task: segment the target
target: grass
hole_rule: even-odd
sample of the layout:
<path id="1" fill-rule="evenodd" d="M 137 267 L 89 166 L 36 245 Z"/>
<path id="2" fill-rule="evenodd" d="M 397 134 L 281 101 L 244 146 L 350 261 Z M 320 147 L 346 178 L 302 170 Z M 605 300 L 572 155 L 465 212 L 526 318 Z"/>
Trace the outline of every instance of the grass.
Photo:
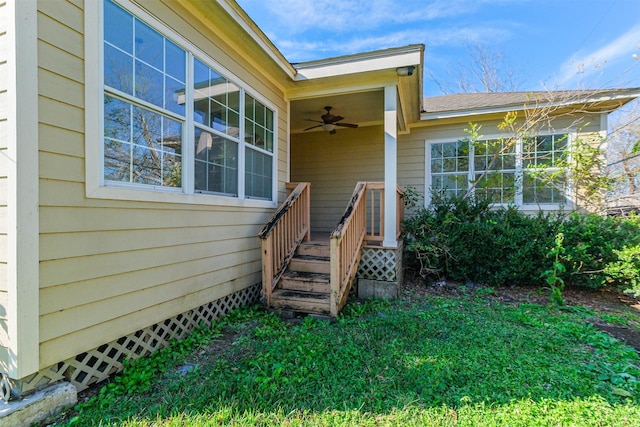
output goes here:
<path id="1" fill-rule="evenodd" d="M 307 318 L 297 323 L 284 321 L 255 307 L 235 311 L 211 330 L 199 330 L 193 338 L 131 365 L 96 397 L 67 414 L 59 423 L 71 425 L 174 426 L 260 425 L 313 426 L 506 426 L 640 426 L 640 361 L 636 351 L 594 328 L 586 321 L 598 314 L 588 309 L 559 310 L 535 304 L 506 305 L 490 300 L 490 293 L 468 293 L 466 297 L 406 297 L 393 302 L 373 301 L 349 304 L 336 323 Z"/>

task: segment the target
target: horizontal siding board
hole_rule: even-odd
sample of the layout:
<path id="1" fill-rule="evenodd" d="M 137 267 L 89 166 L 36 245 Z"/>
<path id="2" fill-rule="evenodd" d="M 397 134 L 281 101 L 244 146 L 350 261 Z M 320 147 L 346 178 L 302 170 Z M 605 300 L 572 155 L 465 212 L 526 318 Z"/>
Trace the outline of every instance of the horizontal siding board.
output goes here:
<path id="1" fill-rule="evenodd" d="M 8 180 L 4 177 L 0 177 L 0 206 L 6 206 L 8 203 Z"/>
<path id="2" fill-rule="evenodd" d="M 163 284 L 172 283 L 177 287 L 179 283 L 195 282 L 189 286 L 200 286 L 196 282 L 205 283 L 202 286 L 217 286 L 243 275 L 261 272 L 261 262 L 254 253 L 244 252 L 242 257 L 237 254 L 230 254 L 213 259 L 196 259 L 177 264 L 162 266 L 148 270 L 108 276 L 80 282 L 68 283 L 62 286 L 49 287 L 41 289 L 41 314 L 48 314 L 94 302 L 111 300 L 125 294 L 147 290 L 156 290 Z M 91 290 L 90 294 L 87 289 Z"/>
<path id="3" fill-rule="evenodd" d="M 38 6 L 40 12 L 49 18 L 56 21 L 78 33 L 82 33 L 84 26 L 84 15 L 81 7 L 79 7 L 71 2 L 58 0 L 59 1 L 41 1 Z"/>
<path id="4" fill-rule="evenodd" d="M 8 295 L 7 291 L 1 289 L 0 294 L 0 319 L 6 320 L 7 318 L 7 313 L 6 309 L 8 305 Z"/>
<path id="5" fill-rule="evenodd" d="M 82 109 L 84 105 L 84 84 L 75 81 L 41 68 L 38 72 L 38 81 L 40 94 L 45 97 L 59 101 Z"/>
<path id="6" fill-rule="evenodd" d="M 94 325 L 76 332 L 66 334 L 49 341 L 42 342 L 40 347 L 41 353 L 41 367 L 46 367 L 105 343 L 116 339 L 130 332 L 146 327 L 163 319 L 169 318 L 199 306 L 209 301 L 213 301 L 241 290 L 256 283 L 261 279 L 256 273 L 244 277 L 240 277 L 233 281 L 195 293 L 182 296 L 175 300 L 169 300 L 157 305 L 121 316 L 110 321 Z"/>
<path id="7" fill-rule="evenodd" d="M 82 57 L 84 50 L 84 39 L 81 33 L 42 13 L 38 13 L 38 33 L 39 39 L 61 48 L 66 52 L 78 57 Z"/>
<path id="8" fill-rule="evenodd" d="M 84 300 L 68 290 L 66 286 L 43 289 L 43 299 L 41 307 L 41 315 L 48 319 L 47 336 L 52 337 L 63 334 L 62 328 L 69 328 L 64 319 L 79 313 L 85 313 L 86 319 L 73 326 L 76 330 L 112 317 L 117 317 L 133 307 L 125 307 L 132 304 L 140 309 L 159 304 L 167 300 L 177 298 L 182 294 L 187 294 L 213 287 L 221 286 L 240 277 L 250 274 L 260 274 L 260 261 L 254 259 L 251 253 L 247 252 L 240 254 L 232 254 L 220 258 L 237 264 L 212 271 L 204 267 L 202 260 L 178 266 L 178 271 L 168 268 L 161 268 L 154 274 L 155 282 L 151 283 L 151 279 L 138 274 L 138 278 L 143 278 L 143 285 L 124 276 L 114 278 L 123 280 L 124 284 L 115 281 L 111 282 L 111 286 L 101 286 L 96 293 L 92 292 L 89 299 Z M 89 304 L 99 312 L 84 311 Z M 112 310 L 104 310 L 111 305 L 119 307 Z M 169 276 L 160 276 L 160 272 L 169 273 Z M 194 272 L 187 270 L 190 266 L 195 268 Z M 73 286 L 76 290 L 81 288 Z"/>
<path id="9" fill-rule="evenodd" d="M 190 277 L 176 282 L 164 282 L 154 287 L 119 295 L 108 300 L 104 300 L 91 303 L 86 303 L 72 308 L 54 311 L 41 316 L 40 338 L 43 342 L 70 332 L 86 328 L 99 323 L 107 322 L 145 308 L 161 304 L 169 300 L 174 300 L 186 295 L 202 291 L 211 288 L 211 284 L 215 277 L 213 272 L 196 277 Z M 217 285 L 221 286 L 238 276 L 229 275 L 226 281 Z M 240 256 L 245 262 L 247 257 Z"/>
<path id="10" fill-rule="evenodd" d="M 39 95 L 38 105 L 39 111 L 39 117 L 41 122 L 54 126 L 80 132 L 84 131 L 84 110 L 81 108 Z"/>
<path id="11" fill-rule="evenodd" d="M 6 279 L 8 274 L 8 270 L 6 261 L 0 261 L 0 292 L 7 292 L 8 290 L 8 283 Z"/>
<path id="12" fill-rule="evenodd" d="M 0 261 L 5 261 L 5 263 L 8 259 L 8 236 L 5 234 L 0 234 Z"/>
<path id="13" fill-rule="evenodd" d="M 218 213 L 214 211 L 196 210 L 187 212 L 178 208 L 152 209 L 126 209 L 102 207 L 101 208 L 49 207 L 41 206 L 40 233 L 100 231 L 113 230 L 130 230 L 154 228 L 160 229 L 190 226 L 196 227 L 207 226 L 217 226 L 244 225 L 252 227 L 259 232 L 259 228 L 266 222 L 266 215 L 231 209 Z"/>
<path id="14" fill-rule="evenodd" d="M 84 149 L 84 133 L 50 125 L 43 123 L 39 123 L 40 150 L 43 151 L 77 157 L 83 157 L 85 152 Z"/>
<path id="15" fill-rule="evenodd" d="M 55 46 L 40 40 L 38 43 L 38 63 L 41 68 L 48 70 L 54 73 L 76 81 L 82 83 L 84 82 L 84 63 L 82 59 L 76 56 L 70 54 Z"/>
<path id="16" fill-rule="evenodd" d="M 155 248 L 170 247 L 211 242 L 224 242 L 230 240 L 245 238 L 256 239 L 257 243 L 257 236 L 253 234 L 254 229 L 249 227 L 237 225 L 231 225 L 223 227 L 188 227 L 168 229 L 124 230 L 103 231 L 76 233 L 41 234 L 40 241 L 40 257 L 41 261 L 132 251 Z"/>
<path id="17" fill-rule="evenodd" d="M 54 154 L 40 151 L 39 156 L 39 169 L 40 177 L 44 179 L 52 179 L 66 181 L 72 181 L 82 183 L 84 182 L 84 159 L 65 155 Z"/>
<path id="18" fill-rule="evenodd" d="M 40 262 L 41 287 L 53 286 L 71 282 L 93 279 L 98 277 L 155 268 L 165 265 L 170 265 L 197 259 L 211 259 L 213 270 L 217 264 L 215 256 L 237 253 L 249 250 L 259 250 L 257 239 L 237 239 L 223 243 L 211 242 L 195 244 L 116 253 Z"/>

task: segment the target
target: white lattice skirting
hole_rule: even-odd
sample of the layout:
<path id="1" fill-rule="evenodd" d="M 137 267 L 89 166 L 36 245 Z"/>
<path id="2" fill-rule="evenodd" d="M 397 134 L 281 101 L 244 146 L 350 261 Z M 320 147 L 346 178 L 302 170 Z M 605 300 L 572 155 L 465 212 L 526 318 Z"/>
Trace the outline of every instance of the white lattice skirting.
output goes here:
<path id="1" fill-rule="evenodd" d="M 261 285 L 259 283 L 250 287 L 171 318 L 118 339 L 109 343 L 104 344 L 93 350 L 83 353 L 22 379 L 23 392 L 28 392 L 61 380 L 66 380 L 75 385 L 78 391 L 82 391 L 88 387 L 107 378 L 122 369 L 124 361 L 128 359 L 138 359 L 166 346 L 172 340 L 183 339 L 197 326 L 202 322 L 208 326 L 216 319 L 239 307 L 257 302 L 260 295 Z"/>
<path id="2" fill-rule="evenodd" d="M 362 250 L 361 258 L 357 274 L 358 278 L 391 282 L 399 284 L 402 282 L 403 271 L 402 264 L 402 257 L 403 251 L 402 242 L 399 242 L 398 248 L 386 248 L 370 246 L 366 246 Z"/>

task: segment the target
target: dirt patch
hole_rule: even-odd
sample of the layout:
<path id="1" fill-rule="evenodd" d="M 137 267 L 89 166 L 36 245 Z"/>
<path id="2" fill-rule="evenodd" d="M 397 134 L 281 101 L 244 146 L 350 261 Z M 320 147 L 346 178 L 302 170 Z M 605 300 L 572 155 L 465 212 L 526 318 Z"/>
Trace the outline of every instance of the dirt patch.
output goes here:
<path id="1" fill-rule="evenodd" d="M 567 287 L 563 292 L 566 306 L 581 306 L 595 311 L 599 313 L 592 323 L 597 328 L 626 343 L 640 353 L 640 300 L 613 289 L 589 290 L 588 289 Z M 548 290 L 540 287 L 529 286 L 511 287 L 483 288 L 472 283 L 436 282 L 430 282 L 418 277 L 406 275 L 403 285 L 404 290 L 412 293 L 438 295 L 461 296 L 481 292 L 493 300 L 506 304 L 532 303 L 545 305 L 549 303 L 549 297 Z M 627 326 L 612 324 L 606 321 L 607 315 L 621 317 L 625 319 Z"/>

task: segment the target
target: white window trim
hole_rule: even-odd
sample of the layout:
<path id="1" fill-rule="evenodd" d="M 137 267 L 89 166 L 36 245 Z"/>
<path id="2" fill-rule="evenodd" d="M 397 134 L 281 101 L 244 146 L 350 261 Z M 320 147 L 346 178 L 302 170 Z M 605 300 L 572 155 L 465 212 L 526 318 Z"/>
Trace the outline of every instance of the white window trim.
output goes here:
<path id="1" fill-rule="evenodd" d="M 514 204 L 519 210 L 526 211 L 557 211 L 565 208 L 572 209 L 575 204 L 573 198 L 573 186 L 571 177 L 567 178 L 565 190 L 565 197 L 568 202 L 564 204 L 560 203 L 523 203 L 522 179 L 523 179 L 522 153 L 522 141 L 520 140 L 516 145 L 516 182 L 518 186 L 514 199 Z M 429 139 L 425 140 L 425 184 L 424 207 L 428 207 L 431 203 L 431 187 L 432 183 L 431 162 L 431 145 L 438 143 L 453 143 L 468 137 L 461 138 L 445 138 Z M 577 131 L 574 129 L 560 130 L 539 131 L 536 135 L 569 135 L 568 147 L 577 139 Z M 491 140 L 501 138 L 509 138 L 509 134 L 499 134 L 482 135 L 482 140 Z M 470 152 L 468 179 L 472 181 L 474 172 L 472 157 L 473 155 L 473 146 Z M 493 203 L 492 207 L 505 207 L 510 204 L 498 203 Z"/>
<path id="2" fill-rule="evenodd" d="M 184 167 L 182 188 L 173 188 L 125 183 L 104 182 L 104 143 L 104 112 L 103 108 L 104 90 L 103 59 L 104 40 L 103 17 L 104 0 L 85 2 L 85 96 L 85 161 L 86 197 L 91 198 L 132 201 L 242 207 L 273 208 L 277 207 L 279 133 L 278 132 L 278 109 L 274 104 L 186 39 L 143 9 L 127 0 L 113 0 L 118 4 L 185 50 L 188 56 L 187 65 L 188 80 L 191 75 L 192 60 L 193 55 L 239 86 L 242 93 L 246 93 L 273 111 L 274 135 L 274 145 L 272 155 L 272 201 L 244 197 L 245 168 L 243 162 L 238 179 L 238 197 L 221 196 L 209 193 L 194 193 L 193 188 L 193 146 L 193 122 L 188 110 L 194 108 L 187 97 L 187 112 L 188 118 L 185 124 L 185 138 L 183 163 Z M 245 143 L 241 138 L 239 144 L 240 162 L 244 157 Z M 240 127 L 242 133 L 244 128 L 244 116 L 242 113 Z"/>

